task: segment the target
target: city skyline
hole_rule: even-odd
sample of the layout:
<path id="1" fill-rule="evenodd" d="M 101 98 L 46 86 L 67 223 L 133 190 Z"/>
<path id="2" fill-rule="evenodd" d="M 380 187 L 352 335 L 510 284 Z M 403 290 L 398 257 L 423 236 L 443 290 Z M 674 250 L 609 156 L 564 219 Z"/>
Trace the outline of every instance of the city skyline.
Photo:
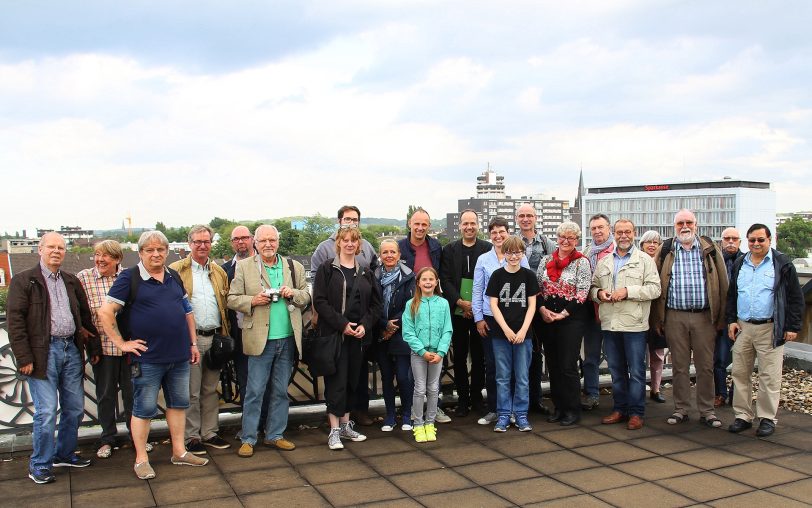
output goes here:
<path id="1" fill-rule="evenodd" d="M 425 206 L 436 222 L 455 210 L 457 199 L 475 196 L 475 178 L 489 166 L 505 178 L 508 194 L 574 200 L 581 168 L 587 187 L 733 179 L 771 182 L 779 213 L 812 209 L 812 103 L 806 83 L 812 82 L 812 40 L 805 23 L 812 13 L 809 2 L 694 2 L 625 0 L 621 2 L 451 1 L 440 4 L 420 1 L 249 1 L 239 5 L 190 2 L 105 2 L 94 0 L 75 5 L 51 1 L 16 2 L 0 8 L 0 171 L 5 186 L 0 213 L 0 233 L 68 225 L 114 230 L 130 214 L 136 227 L 150 227 L 160 220 L 170 227 L 208 221 L 215 216 L 237 220 L 315 214 L 332 217 L 341 204 L 355 203 L 366 217 L 404 217 L 409 204 Z"/>

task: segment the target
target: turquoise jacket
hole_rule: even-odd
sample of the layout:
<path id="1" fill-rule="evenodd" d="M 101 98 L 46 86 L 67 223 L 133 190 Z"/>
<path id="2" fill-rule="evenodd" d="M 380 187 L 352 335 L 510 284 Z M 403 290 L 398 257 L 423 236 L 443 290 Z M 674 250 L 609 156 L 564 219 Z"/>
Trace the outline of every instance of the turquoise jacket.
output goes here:
<path id="1" fill-rule="evenodd" d="M 416 316 L 412 317 L 411 310 L 412 299 L 408 300 L 402 316 L 402 336 L 413 352 L 421 356 L 427 351 L 439 354 L 441 356 L 445 356 L 451 343 L 452 331 L 451 316 L 448 302 L 440 296 L 434 295 L 428 297 L 422 297 L 420 306 Z"/>

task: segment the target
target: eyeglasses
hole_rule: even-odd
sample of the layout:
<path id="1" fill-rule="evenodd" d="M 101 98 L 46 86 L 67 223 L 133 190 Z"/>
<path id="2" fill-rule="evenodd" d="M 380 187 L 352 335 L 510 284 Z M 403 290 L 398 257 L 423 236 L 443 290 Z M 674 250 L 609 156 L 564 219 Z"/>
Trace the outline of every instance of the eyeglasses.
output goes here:
<path id="1" fill-rule="evenodd" d="M 616 237 L 623 236 L 629 236 L 629 237 L 633 236 L 634 232 L 633 230 L 623 230 L 619 231 L 617 230 L 615 231 L 615 235 Z"/>
<path id="2" fill-rule="evenodd" d="M 651 241 L 641 242 L 645 245 L 646 244 L 651 244 L 658 245 L 661 243 L 655 240 L 649 240 Z"/>
<path id="3" fill-rule="evenodd" d="M 748 238 L 748 243 L 752 244 L 755 243 L 764 243 L 768 241 L 768 238 L 764 237 L 760 237 L 758 238 Z"/>
<path id="4" fill-rule="evenodd" d="M 258 244 L 271 244 L 276 243 L 278 242 L 278 238 L 272 238 L 268 239 L 260 239 L 256 240 L 257 245 Z"/>
<path id="5" fill-rule="evenodd" d="M 235 237 L 231 238 L 231 241 L 234 242 L 241 242 L 248 241 L 252 238 L 249 236 L 241 236 L 239 237 Z"/>
<path id="6" fill-rule="evenodd" d="M 212 244 L 211 240 L 193 240 L 191 243 L 197 247 L 210 245 Z"/>
<path id="7" fill-rule="evenodd" d="M 353 223 L 357 224 L 360 222 L 360 218 L 354 218 L 346 217 L 342 217 L 341 222 L 346 223 Z"/>
<path id="8" fill-rule="evenodd" d="M 679 221 L 675 222 L 675 225 L 680 226 L 691 226 L 695 224 L 695 221 L 692 221 L 688 220 L 686 221 Z"/>
<path id="9" fill-rule="evenodd" d="M 520 219 L 529 218 L 534 218 L 537 216 L 533 214 L 520 214 L 516 217 Z"/>
<path id="10" fill-rule="evenodd" d="M 506 252 L 505 255 L 507 257 L 522 257 L 524 253 L 522 252 Z"/>
<path id="11" fill-rule="evenodd" d="M 558 239 L 559 242 L 566 242 L 573 243 L 577 242 L 578 238 L 576 237 L 565 237 L 559 236 Z"/>
<path id="12" fill-rule="evenodd" d="M 725 241 L 737 241 L 741 238 L 737 237 L 731 236 L 726 236 L 721 238 Z"/>

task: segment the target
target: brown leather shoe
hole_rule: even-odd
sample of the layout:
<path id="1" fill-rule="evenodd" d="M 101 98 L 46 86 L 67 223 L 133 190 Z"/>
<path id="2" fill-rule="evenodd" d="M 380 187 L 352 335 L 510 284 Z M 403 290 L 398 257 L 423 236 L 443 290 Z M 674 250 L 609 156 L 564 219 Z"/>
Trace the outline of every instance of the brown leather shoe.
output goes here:
<path id="1" fill-rule="evenodd" d="M 624 415 L 617 411 L 613 411 L 610 415 L 603 417 L 601 421 L 602 424 L 614 424 L 626 421 L 629 418 L 625 415 Z"/>
<path id="2" fill-rule="evenodd" d="M 280 438 L 275 440 L 266 440 L 262 442 L 267 446 L 274 447 L 284 451 L 290 451 L 295 449 L 296 445 L 290 441 L 284 438 Z"/>
<path id="3" fill-rule="evenodd" d="M 640 416 L 634 415 L 629 418 L 627 425 L 627 430 L 637 430 L 641 429 L 644 425 L 644 421 Z"/>
<path id="4" fill-rule="evenodd" d="M 353 420 L 357 425 L 366 426 L 371 426 L 374 422 L 366 412 L 352 412 L 350 416 L 351 420 Z"/>
<path id="5" fill-rule="evenodd" d="M 726 403 L 725 397 L 721 395 L 717 395 L 714 399 L 714 408 L 723 407 Z"/>

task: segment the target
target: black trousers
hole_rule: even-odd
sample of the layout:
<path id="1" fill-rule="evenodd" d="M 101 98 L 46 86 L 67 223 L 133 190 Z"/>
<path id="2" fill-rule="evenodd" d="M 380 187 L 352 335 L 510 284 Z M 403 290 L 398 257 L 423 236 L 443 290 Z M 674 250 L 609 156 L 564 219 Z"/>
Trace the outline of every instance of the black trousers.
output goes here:
<path id="1" fill-rule="evenodd" d="M 359 379 L 359 373 L 363 359 L 362 342 L 354 337 L 344 336 L 336 372 L 332 376 L 324 376 L 324 394 L 328 413 L 340 417 L 344 416 L 353 406 Z"/>
<path id="2" fill-rule="evenodd" d="M 485 386 L 485 363 L 482 340 L 477 330 L 473 319 L 468 319 L 461 316 L 452 315 L 452 324 L 453 328 L 452 343 L 454 358 L 453 368 L 454 372 L 455 387 L 457 392 L 459 404 L 468 406 L 482 401 L 482 391 Z M 471 357 L 470 383 L 467 362 L 469 352 Z"/>
<path id="3" fill-rule="evenodd" d="M 542 332 L 543 345 L 547 359 L 551 388 L 551 396 L 556 410 L 565 413 L 580 415 L 581 410 L 580 399 L 580 375 L 578 367 L 578 362 L 585 325 L 583 320 L 571 317 L 563 320 L 544 324 Z"/>
<path id="4" fill-rule="evenodd" d="M 542 390 L 541 386 L 543 371 L 543 344 L 541 339 L 544 332 L 544 321 L 537 312 L 532 321 L 532 329 L 534 333 L 534 344 L 529 371 L 529 399 L 531 407 L 541 403 L 542 395 Z"/>
<path id="5" fill-rule="evenodd" d="M 125 356 L 102 355 L 99 362 L 92 366 L 96 383 L 97 413 L 102 432 L 98 442 L 99 446 L 106 444 L 112 447 L 116 445 L 116 418 L 118 410 L 118 392 L 121 391 L 123 404 L 123 413 L 127 427 L 129 430 L 133 400 L 133 391 L 130 374 L 130 367 L 127 363 Z"/>

